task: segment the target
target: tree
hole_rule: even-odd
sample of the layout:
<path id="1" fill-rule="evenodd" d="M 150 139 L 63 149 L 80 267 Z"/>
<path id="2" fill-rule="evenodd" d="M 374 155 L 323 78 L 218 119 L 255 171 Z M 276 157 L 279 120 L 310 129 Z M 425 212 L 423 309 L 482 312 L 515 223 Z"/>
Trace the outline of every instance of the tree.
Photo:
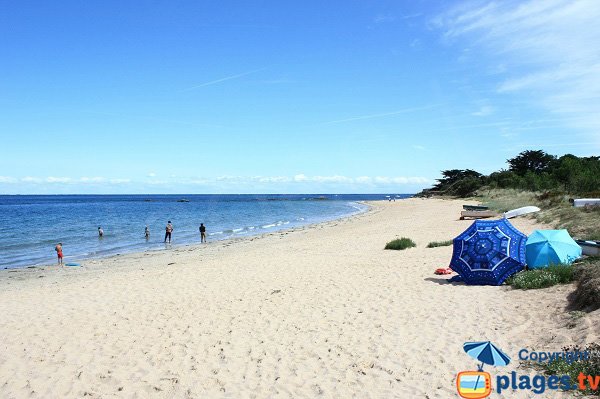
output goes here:
<path id="1" fill-rule="evenodd" d="M 548 154 L 541 150 L 527 150 L 522 152 L 515 157 L 506 161 L 509 165 L 509 170 L 523 177 L 527 172 L 540 173 L 549 170 L 556 160 L 556 156 Z"/>
<path id="2" fill-rule="evenodd" d="M 437 179 L 438 183 L 433 188 L 437 191 L 442 191 L 448 194 L 453 195 L 465 196 L 473 192 L 483 185 L 484 179 L 483 175 L 471 169 L 462 170 L 458 169 L 454 169 L 450 170 L 441 171 L 443 177 L 441 179 Z"/>

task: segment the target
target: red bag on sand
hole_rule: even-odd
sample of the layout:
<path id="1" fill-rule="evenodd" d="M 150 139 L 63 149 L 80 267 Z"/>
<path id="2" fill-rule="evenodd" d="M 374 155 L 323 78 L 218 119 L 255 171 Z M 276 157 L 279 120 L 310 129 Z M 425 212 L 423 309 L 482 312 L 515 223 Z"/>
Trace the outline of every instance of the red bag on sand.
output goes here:
<path id="1" fill-rule="evenodd" d="M 451 274 L 453 273 L 452 269 L 448 268 L 439 268 L 435 270 L 434 274 L 439 275 L 444 275 Z"/>

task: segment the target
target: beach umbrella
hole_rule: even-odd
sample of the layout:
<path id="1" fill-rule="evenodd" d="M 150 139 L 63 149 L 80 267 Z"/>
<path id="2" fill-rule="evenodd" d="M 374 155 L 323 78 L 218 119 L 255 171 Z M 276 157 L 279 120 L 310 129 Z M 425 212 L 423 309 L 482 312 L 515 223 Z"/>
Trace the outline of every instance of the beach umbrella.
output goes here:
<path id="1" fill-rule="evenodd" d="M 560 230 L 535 230 L 528 238 L 526 244 L 526 262 L 529 268 L 544 268 L 554 264 L 570 264 L 582 255 L 582 249 L 573 239 L 565 229 Z"/>
<path id="2" fill-rule="evenodd" d="M 470 356 L 482 363 L 479 368 L 482 369 L 484 364 L 495 366 L 505 366 L 510 363 L 510 357 L 504 353 L 490 341 L 484 341 L 482 342 L 466 342 L 463 346 L 464 351 Z"/>
<path id="3" fill-rule="evenodd" d="M 525 245 L 527 237 L 517 229 L 506 219 L 498 220 L 477 220 L 466 230 L 453 240 L 453 254 L 450 264 L 450 268 L 459 274 L 466 283 L 472 285 L 500 285 L 511 275 L 523 269 L 525 265 Z"/>

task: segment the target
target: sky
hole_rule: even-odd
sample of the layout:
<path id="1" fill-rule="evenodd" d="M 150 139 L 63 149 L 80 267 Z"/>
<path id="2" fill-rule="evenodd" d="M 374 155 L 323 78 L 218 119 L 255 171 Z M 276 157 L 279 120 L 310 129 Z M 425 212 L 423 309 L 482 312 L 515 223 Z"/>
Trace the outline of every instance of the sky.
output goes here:
<path id="1" fill-rule="evenodd" d="M 492 1 L 252 1 L 26 1 L 0 0 L 0 194 L 93 193 L 413 193 L 434 183 L 443 169 L 470 168 L 486 174 L 506 167 L 506 160 L 527 149 L 541 149 L 553 154 L 599 155 L 600 147 L 600 2 L 594 0 Z"/>

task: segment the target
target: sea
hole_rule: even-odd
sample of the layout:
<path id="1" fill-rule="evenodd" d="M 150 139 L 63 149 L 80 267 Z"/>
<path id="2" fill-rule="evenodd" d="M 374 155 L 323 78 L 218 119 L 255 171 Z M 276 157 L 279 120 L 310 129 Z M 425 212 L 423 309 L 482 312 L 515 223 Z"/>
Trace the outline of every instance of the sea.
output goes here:
<path id="1" fill-rule="evenodd" d="M 368 207 L 359 201 L 408 198 L 411 194 L 367 194 L 219 195 L 0 195 L 0 269 L 5 269 L 54 264 L 57 260 L 54 248 L 58 242 L 62 242 L 65 262 L 77 261 L 125 253 L 167 249 L 182 245 L 200 243 L 199 224 L 204 223 L 209 241 L 221 240 L 260 234 L 336 219 L 365 211 Z M 166 223 L 172 221 L 174 228 L 171 246 L 163 244 Z M 149 239 L 144 238 L 145 225 L 150 229 Z M 98 227 L 102 227 L 105 236 L 99 238 Z"/>

